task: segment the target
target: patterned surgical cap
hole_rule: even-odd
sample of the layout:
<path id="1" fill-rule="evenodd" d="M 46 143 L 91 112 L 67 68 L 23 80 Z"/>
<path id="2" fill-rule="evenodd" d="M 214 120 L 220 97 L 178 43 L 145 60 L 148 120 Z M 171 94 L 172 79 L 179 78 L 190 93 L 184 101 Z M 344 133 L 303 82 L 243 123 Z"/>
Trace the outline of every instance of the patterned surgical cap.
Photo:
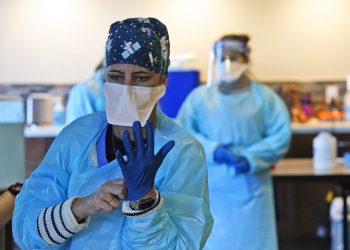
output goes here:
<path id="1" fill-rule="evenodd" d="M 122 21 L 118 21 L 112 24 L 110 27 L 108 39 L 106 43 L 106 65 L 107 67 L 112 64 L 121 63 L 132 64 L 141 66 L 155 73 L 166 76 L 168 72 L 168 68 L 170 64 L 169 56 L 170 50 L 170 45 L 168 32 L 166 26 L 158 20 L 154 18 L 130 18 Z"/>

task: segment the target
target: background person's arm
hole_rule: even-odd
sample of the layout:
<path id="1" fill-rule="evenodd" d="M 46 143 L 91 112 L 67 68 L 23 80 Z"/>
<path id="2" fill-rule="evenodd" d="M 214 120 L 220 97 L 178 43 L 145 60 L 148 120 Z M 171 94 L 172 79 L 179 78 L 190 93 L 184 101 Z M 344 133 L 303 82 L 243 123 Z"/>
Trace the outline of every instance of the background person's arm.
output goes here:
<path id="1" fill-rule="evenodd" d="M 2 193 L 0 197 L 0 229 L 2 228 L 11 220 L 13 213 L 15 199 L 15 195 L 8 191 L 6 191 Z"/>
<path id="2" fill-rule="evenodd" d="M 291 133 L 290 116 L 287 108 L 282 99 L 269 89 L 266 89 L 262 94 L 266 99 L 266 103 L 263 110 L 265 126 L 266 127 L 265 136 L 263 139 L 245 148 L 241 148 L 239 154 L 247 159 L 251 168 L 250 173 L 256 173 L 267 170 L 279 160 L 285 156 L 289 148 L 291 139 Z"/>
<path id="3" fill-rule="evenodd" d="M 4 227 L 12 218 L 14 207 L 15 200 L 16 196 L 20 191 L 23 185 L 22 183 L 18 182 L 14 183 L 16 184 L 11 185 L 8 189 L 1 194 L 0 199 L 0 229 Z"/>
<path id="4" fill-rule="evenodd" d="M 198 118 L 196 114 L 196 111 L 199 106 L 198 106 L 202 101 L 201 99 L 203 95 L 200 91 L 203 91 L 202 88 L 197 88 L 191 92 L 187 97 L 181 107 L 178 113 L 176 118 L 176 122 L 186 129 L 189 132 L 203 145 L 205 152 L 207 163 L 214 163 L 214 151 L 220 144 L 218 141 L 212 140 L 205 137 L 199 130 L 199 123 Z"/>

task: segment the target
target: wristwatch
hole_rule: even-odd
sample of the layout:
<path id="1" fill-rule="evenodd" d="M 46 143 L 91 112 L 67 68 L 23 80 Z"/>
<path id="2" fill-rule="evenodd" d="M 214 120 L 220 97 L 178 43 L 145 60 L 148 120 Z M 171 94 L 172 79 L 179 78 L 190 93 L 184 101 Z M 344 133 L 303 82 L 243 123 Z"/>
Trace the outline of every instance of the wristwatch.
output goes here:
<path id="1" fill-rule="evenodd" d="M 16 183 L 10 186 L 7 190 L 15 196 L 18 195 L 18 194 L 20 191 L 23 185 L 22 183 L 18 182 L 16 182 Z"/>
<path id="2" fill-rule="evenodd" d="M 130 204 L 130 208 L 134 210 L 142 210 L 150 208 L 156 201 L 157 199 L 157 197 L 149 197 L 151 198 L 147 198 L 140 201 L 131 201 Z"/>

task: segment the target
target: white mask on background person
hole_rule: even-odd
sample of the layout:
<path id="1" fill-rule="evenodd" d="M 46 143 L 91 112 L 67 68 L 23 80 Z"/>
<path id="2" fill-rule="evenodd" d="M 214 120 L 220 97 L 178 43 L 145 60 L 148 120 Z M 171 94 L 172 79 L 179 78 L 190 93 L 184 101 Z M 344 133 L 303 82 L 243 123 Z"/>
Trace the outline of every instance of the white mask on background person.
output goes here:
<path id="1" fill-rule="evenodd" d="M 218 68 L 217 72 L 218 76 L 217 75 L 218 83 L 221 84 L 234 84 L 241 77 L 243 73 L 245 73 L 248 68 L 248 64 L 246 63 L 241 63 L 234 61 L 230 61 L 229 59 L 225 59 L 222 63 L 217 66 Z"/>
<path id="2" fill-rule="evenodd" d="M 105 82 L 103 89 L 106 101 L 106 110 L 107 120 L 109 124 L 131 127 L 134 121 L 140 121 L 142 128 L 146 123 L 149 118 L 153 109 L 158 101 L 165 93 L 165 85 L 163 84 L 159 86 L 153 87 L 149 87 L 133 86 L 117 83 Z"/>

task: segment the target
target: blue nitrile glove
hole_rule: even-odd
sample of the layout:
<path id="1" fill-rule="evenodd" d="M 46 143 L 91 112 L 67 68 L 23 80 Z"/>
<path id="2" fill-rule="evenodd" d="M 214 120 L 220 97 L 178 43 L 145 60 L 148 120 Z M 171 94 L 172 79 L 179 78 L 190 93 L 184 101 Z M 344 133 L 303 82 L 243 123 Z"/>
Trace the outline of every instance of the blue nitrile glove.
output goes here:
<path id="1" fill-rule="evenodd" d="M 154 181 L 156 174 L 164 159 L 169 152 L 174 147 L 175 143 L 173 140 L 168 142 L 160 149 L 156 155 L 154 153 L 154 132 L 152 123 L 149 119 L 146 124 L 146 145 L 143 139 L 141 125 L 139 121 L 133 122 L 133 130 L 136 148 L 133 149 L 129 133 L 127 130 L 123 134 L 123 142 L 125 150 L 127 154 L 127 161 L 124 160 L 122 154 L 118 151 L 116 156 L 124 177 L 128 191 L 127 195 L 125 199 L 126 200 L 130 201 L 139 199 L 148 193 L 154 186 Z"/>
<path id="2" fill-rule="evenodd" d="M 228 163 L 227 164 L 233 167 L 234 167 L 236 174 L 240 174 L 249 172 L 250 171 L 250 167 L 249 163 L 245 157 L 241 156 L 238 157 L 233 154 L 234 158 Z"/>
<path id="3" fill-rule="evenodd" d="M 215 149 L 214 154 L 214 161 L 220 164 L 225 164 L 233 167 L 235 170 L 237 174 L 245 173 L 249 172 L 250 168 L 250 167 L 249 163 L 245 157 L 241 156 L 238 157 L 230 151 L 229 146 L 221 145 L 220 145 Z"/>
<path id="4" fill-rule="evenodd" d="M 229 162 L 233 160 L 233 155 L 228 146 L 222 145 L 218 145 L 220 146 L 217 146 L 213 153 L 214 161 L 219 164 L 223 164 Z"/>

